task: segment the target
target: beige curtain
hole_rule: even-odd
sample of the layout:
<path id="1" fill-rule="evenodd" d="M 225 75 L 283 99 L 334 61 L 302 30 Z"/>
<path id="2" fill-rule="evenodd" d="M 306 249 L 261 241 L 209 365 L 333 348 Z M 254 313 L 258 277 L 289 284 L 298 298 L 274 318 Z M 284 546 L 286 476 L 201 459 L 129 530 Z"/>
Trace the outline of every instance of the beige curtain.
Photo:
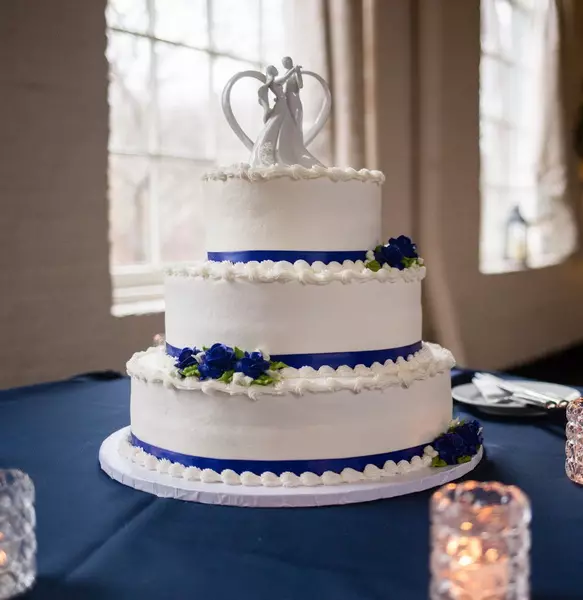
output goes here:
<path id="1" fill-rule="evenodd" d="M 368 3 L 358 0 L 324 0 L 322 7 L 327 44 L 328 74 L 334 100 L 332 124 L 332 140 L 335 165 L 361 168 L 370 165 L 367 154 L 365 115 L 367 111 L 366 100 L 367 88 L 365 81 L 367 70 L 365 49 L 364 45 L 365 11 L 370 8 Z"/>
<path id="2" fill-rule="evenodd" d="M 558 60 L 558 78 L 557 87 L 560 100 L 556 126 L 561 130 L 561 149 L 564 159 L 566 183 L 562 200 L 567 209 L 563 211 L 572 215 L 577 227 L 579 242 L 579 255 L 583 253 L 581 245 L 583 226 L 583 188 L 577 176 L 577 158 L 574 150 L 573 135 L 580 103 L 583 99 L 581 92 L 583 88 L 583 2 L 579 0 L 554 0 L 554 7 L 556 11 L 558 36 L 557 50 Z"/>
<path id="3" fill-rule="evenodd" d="M 577 47 L 577 18 L 575 0 L 549 0 L 542 31 L 540 96 L 541 100 L 539 148 L 537 159 L 536 183 L 540 193 L 540 228 L 546 251 L 554 262 L 575 252 L 583 212 L 581 208 L 581 191 L 577 183 L 576 172 L 576 158 L 572 143 L 572 133 L 576 116 L 579 83 L 581 79 L 580 58 Z"/>
<path id="4" fill-rule="evenodd" d="M 330 85 L 333 99 L 331 119 L 322 133 L 311 145 L 310 150 L 328 165 L 374 168 L 378 167 L 377 160 L 375 89 L 375 64 L 373 46 L 373 22 L 383 0 L 294 0 L 285 4 L 287 26 L 285 31 L 286 47 L 296 62 L 309 70 L 316 71 L 325 77 Z M 307 77 L 304 82 L 306 89 L 302 97 L 304 103 L 306 127 L 316 115 L 321 101 L 321 96 L 315 86 L 308 88 L 312 83 Z"/>

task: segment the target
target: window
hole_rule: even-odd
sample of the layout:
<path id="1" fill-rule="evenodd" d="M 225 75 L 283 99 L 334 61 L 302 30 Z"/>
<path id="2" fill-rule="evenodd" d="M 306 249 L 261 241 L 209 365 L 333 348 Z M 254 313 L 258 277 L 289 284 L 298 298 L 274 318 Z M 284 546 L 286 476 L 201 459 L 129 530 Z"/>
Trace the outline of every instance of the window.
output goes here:
<path id="1" fill-rule="evenodd" d="M 109 0 L 107 9 L 110 123 L 109 151 L 110 261 L 114 292 L 113 313 L 117 315 L 163 310 L 162 269 L 165 264 L 189 261 L 202 257 L 201 223 L 199 217 L 199 183 L 201 174 L 217 163 L 230 164 L 247 160 L 248 152 L 231 131 L 222 115 L 220 97 L 226 81 L 237 71 L 262 68 L 286 55 L 283 47 L 284 0 Z M 258 131 L 261 122 L 255 87 L 243 80 L 233 91 L 233 106 L 242 126 L 252 135 Z"/>
<path id="2" fill-rule="evenodd" d="M 487 273 L 503 272 L 543 266 L 560 262 L 573 248 L 557 241 L 559 229 L 568 227 L 569 215 L 565 213 L 561 195 L 566 185 L 564 161 L 555 168 L 553 185 L 542 175 L 548 165 L 543 164 L 544 147 L 561 147 L 560 102 L 558 91 L 558 24 L 551 0 L 481 0 L 482 21 L 480 79 L 481 228 L 480 251 L 480 269 Z"/>

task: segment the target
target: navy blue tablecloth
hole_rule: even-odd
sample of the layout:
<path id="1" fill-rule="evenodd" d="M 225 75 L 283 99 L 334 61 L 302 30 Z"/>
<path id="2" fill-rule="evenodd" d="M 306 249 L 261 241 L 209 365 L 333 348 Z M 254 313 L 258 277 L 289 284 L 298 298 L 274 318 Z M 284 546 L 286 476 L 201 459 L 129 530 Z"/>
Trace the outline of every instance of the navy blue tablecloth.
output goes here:
<path id="1" fill-rule="evenodd" d="M 0 467 L 18 467 L 28 472 L 36 483 L 39 551 L 38 557 L 39 577 L 35 588 L 27 597 L 35 599 L 121 599 L 146 600 L 198 598 L 206 600 L 392 600 L 427 599 L 429 538 L 428 503 L 431 491 L 367 504 L 305 509 L 243 509 L 160 499 L 113 482 L 99 469 L 97 455 L 102 439 L 129 422 L 129 381 L 124 378 L 108 381 L 79 378 L 62 382 L 0 392 Z M 487 457 L 470 476 L 480 480 L 494 479 L 520 486 L 531 498 L 533 510 L 532 586 L 534 599 L 565 600 L 583 598 L 583 489 L 570 482 L 564 474 L 564 414 L 552 418 L 511 421 L 480 416 L 485 428 Z M 456 372 L 454 384 L 466 379 L 469 373 Z"/>

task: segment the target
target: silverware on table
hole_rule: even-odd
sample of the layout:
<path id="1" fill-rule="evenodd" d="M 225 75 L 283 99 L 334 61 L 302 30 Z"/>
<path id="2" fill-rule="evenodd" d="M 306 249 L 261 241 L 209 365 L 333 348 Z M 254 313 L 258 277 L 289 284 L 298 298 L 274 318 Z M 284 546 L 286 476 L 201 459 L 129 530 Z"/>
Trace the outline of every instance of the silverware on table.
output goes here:
<path id="1" fill-rule="evenodd" d="M 498 384 L 497 379 L 484 374 L 476 374 L 472 380 L 472 382 L 478 390 L 485 402 L 493 404 L 503 404 L 511 401 L 526 406 L 531 406 L 548 410 L 554 410 L 561 406 L 555 399 L 555 398 L 539 393 L 517 386 L 511 391 Z"/>
<path id="2" fill-rule="evenodd" d="M 521 396 L 527 396 L 531 398 L 545 403 L 550 401 L 556 403 L 559 408 L 566 408 L 569 403 L 567 399 L 551 392 L 539 392 L 531 389 L 509 380 L 505 380 L 489 374 L 485 374 L 477 373 L 475 377 L 492 383 L 502 390 L 513 394 L 517 394 Z"/>

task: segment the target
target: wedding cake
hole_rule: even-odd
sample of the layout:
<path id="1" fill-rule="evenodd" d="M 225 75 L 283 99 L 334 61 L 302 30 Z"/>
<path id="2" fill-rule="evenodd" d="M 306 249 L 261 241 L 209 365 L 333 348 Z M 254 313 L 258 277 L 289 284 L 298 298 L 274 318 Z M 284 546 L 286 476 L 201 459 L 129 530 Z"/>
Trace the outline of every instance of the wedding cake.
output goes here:
<path id="1" fill-rule="evenodd" d="M 234 77 L 226 88 L 223 103 L 228 120 L 251 152 L 251 164 L 219 169 L 205 175 L 202 184 L 207 261 L 167 270 L 165 282 L 165 342 L 133 356 L 126 367 L 131 378 L 131 431 L 118 447 L 123 457 L 143 467 L 186 480 L 248 486 L 303 486 L 332 485 L 383 479 L 421 469 L 468 461 L 479 449 L 482 435 L 476 423 L 452 423 L 450 372 L 455 360 L 447 349 L 422 341 L 421 283 L 427 271 L 414 243 L 405 235 L 381 243 L 381 171 L 324 166 L 304 148 L 327 119 L 330 94 L 323 79 L 284 58 L 284 76 L 271 66 L 266 75 L 249 71 Z M 264 109 L 264 130 L 254 144 L 234 122 L 229 101 L 230 87 L 244 75 L 262 80 L 258 98 Z M 303 76 L 316 76 L 327 97 L 314 128 L 303 138 L 300 92 Z M 271 107 L 268 92 L 276 99 Z"/>

